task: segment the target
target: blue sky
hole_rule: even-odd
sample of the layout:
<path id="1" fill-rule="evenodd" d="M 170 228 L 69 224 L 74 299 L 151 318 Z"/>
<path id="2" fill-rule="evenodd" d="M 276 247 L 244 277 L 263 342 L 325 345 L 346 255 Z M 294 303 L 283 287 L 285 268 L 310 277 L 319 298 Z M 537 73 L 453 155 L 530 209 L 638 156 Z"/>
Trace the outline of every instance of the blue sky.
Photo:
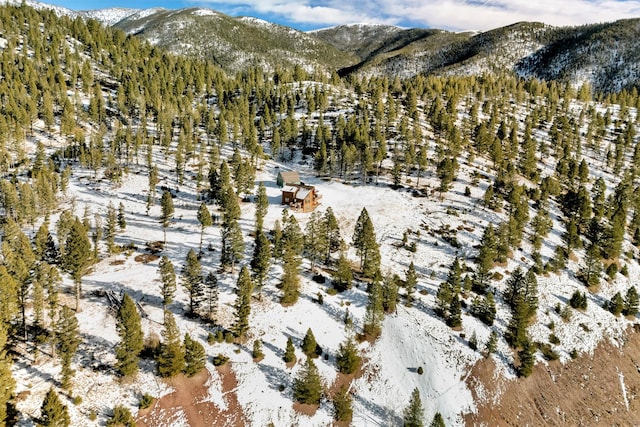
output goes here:
<path id="1" fill-rule="evenodd" d="M 232 16 L 253 16 L 299 29 L 308 30 L 349 23 L 376 23 L 397 25 L 407 27 L 438 28 L 452 30 L 486 30 L 522 21 L 539 21 L 553 25 L 578 25 L 587 23 L 604 22 L 625 18 L 640 17 L 640 0 L 443 0 L 225 0 L 200 0 L 196 1 L 182 0 L 95 0 L 89 4 L 85 1 L 71 0 L 53 0 L 52 3 L 73 9 L 119 7 L 138 8 L 161 7 L 172 9 L 197 6 L 208 7 Z"/>

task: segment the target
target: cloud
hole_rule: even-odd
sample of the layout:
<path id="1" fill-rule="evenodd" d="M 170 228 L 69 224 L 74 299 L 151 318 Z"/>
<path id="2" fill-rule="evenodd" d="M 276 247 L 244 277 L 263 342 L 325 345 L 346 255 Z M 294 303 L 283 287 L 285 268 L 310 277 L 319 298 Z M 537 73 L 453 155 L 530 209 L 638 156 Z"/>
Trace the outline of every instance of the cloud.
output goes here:
<path id="1" fill-rule="evenodd" d="M 430 28 L 442 28 L 452 30 L 485 30 L 499 27 L 522 21 L 537 21 L 560 26 L 612 21 L 623 18 L 640 17 L 640 0 L 496 0 L 291 0 L 199 0 L 211 7 L 232 15 L 273 16 L 293 26 L 299 25 L 320 27 L 350 23 L 379 23 Z"/>

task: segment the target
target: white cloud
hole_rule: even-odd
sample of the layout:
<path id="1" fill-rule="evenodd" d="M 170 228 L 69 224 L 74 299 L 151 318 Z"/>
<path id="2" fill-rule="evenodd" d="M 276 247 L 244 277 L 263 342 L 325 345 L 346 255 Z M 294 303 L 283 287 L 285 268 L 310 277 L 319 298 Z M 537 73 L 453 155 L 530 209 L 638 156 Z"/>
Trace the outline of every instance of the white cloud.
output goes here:
<path id="1" fill-rule="evenodd" d="M 485 30 L 499 27 L 522 21 L 538 21 L 553 25 L 578 25 L 588 23 L 612 21 L 623 18 L 631 18 L 640 16 L 640 0 L 481 0 L 285 0 L 199 0 L 212 7 L 228 13 L 262 16 L 267 14 L 280 17 L 292 25 L 301 24 L 323 26 L 362 22 L 417 26 L 428 28 L 442 28 L 454 30 L 474 29 Z"/>

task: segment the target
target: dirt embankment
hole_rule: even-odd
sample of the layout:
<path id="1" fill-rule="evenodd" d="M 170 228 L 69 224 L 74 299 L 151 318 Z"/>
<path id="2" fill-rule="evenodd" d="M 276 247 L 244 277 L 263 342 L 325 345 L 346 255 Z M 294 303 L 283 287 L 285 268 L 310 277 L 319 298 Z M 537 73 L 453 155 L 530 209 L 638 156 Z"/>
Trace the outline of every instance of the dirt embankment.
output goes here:
<path id="1" fill-rule="evenodd" d="M 490 359 L 481 360 L 473 369 L 468 381 L 478 407 L 478 413 L 466 416 L 466 425 L 508 426 L 640 426 L 640 325 L 628 330 L 624 345 L 619 348 L 607 341 L 600 344 L 592 355 L 582 356 L 564 365 L 558 362 L 547 364 L 538 363 L 530 377 L 525 379 L 507 380 L 496 374 L 494 362 Z"/>
<path id="2" fill-rule="evenodd" d="M 222 383 L 222 390 L 228 407 L 224 410 L 219 408 L 209 401 L 209 391 L 207 385 L 211 374 L 205 368 L 198 374 L 191 378 L 180 375 L 169 380 L 175 391 L 161 398 L 149 409 L 139 411 L 136 426 L 141 427 L 168 427 L 180 423 L 193 427 L 228 426 L 243 426 L 247 423 L 235 393 L 238 384 L 234 373 L 229 363 L 217 369 Z"/>

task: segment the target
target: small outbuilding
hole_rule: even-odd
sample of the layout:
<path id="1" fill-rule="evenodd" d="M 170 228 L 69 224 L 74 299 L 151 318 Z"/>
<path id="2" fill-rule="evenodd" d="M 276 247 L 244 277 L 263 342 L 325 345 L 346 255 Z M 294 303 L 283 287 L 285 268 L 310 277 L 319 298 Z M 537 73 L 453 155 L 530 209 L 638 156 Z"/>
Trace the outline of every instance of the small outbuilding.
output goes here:
<path id="1" fill-rule="evenodd" d="M 279 187 L 284 187 L 288 185 L 302 185 L 298 172 L 294 171 L 279 171 L 276 181 Z"/>

